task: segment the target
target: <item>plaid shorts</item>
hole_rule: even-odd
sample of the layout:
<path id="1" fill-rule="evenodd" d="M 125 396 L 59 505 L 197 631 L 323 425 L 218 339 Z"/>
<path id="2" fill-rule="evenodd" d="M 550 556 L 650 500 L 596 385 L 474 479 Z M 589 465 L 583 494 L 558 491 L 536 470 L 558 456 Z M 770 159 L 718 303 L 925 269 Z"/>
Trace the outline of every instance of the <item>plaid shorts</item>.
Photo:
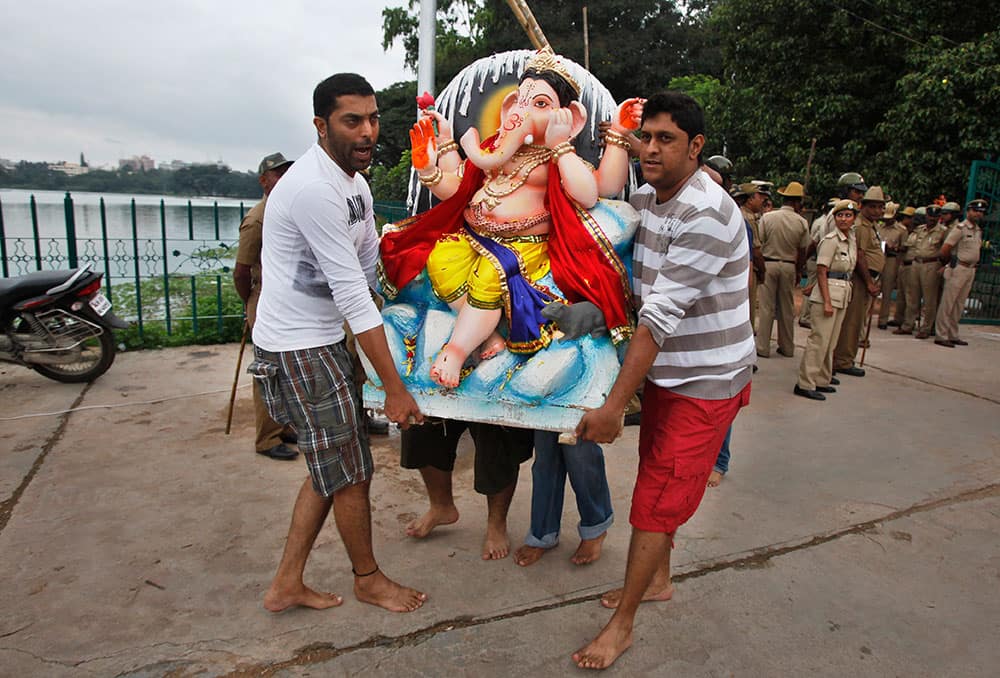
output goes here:
<path id="1" fill-rule="evenodd" d="M 359 391 L 354 378 L 354 363 L 343 342 L 333 345 L 274 353 L 254 346 L 255 359 L 247 369 L 258 383 L 265 404 L 272 418 L 278 423 L 294 425 L 298 438 L 298 446 L 306 461 L 314 489 L 320 496 L 328 497 L 341 488 L 366 481 L 372 477 L 373 463 L 366 428 L 362 422 L 363 410 Z"/>

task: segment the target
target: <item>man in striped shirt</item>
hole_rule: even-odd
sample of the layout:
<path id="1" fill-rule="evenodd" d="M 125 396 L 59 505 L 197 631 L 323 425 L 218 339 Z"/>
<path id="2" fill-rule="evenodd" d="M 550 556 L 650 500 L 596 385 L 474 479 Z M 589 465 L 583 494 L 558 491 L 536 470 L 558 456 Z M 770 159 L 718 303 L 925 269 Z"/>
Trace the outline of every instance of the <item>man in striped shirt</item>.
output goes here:
<path id="1" fill-rule="evenodd" d="M 675 91 L 652 96 L 644 105 L 640 157 L 646 184 L 630 198 L 643 219 L 634 244 L 633 290 L 639 310 L 638 325 L 619 374 L 603 406 L 584 415 L 577 429 L 578 438 L 609 443 L 619 435 L 627 399 L 645 381 L 639 447 L 639 467 L 630 517 L 633 529 L 623 589 L 605 594 L 601 604 L 616 611 L 599 636 L 572 657 L 581 668 L 606 668 L 631 645 L 634 619 L 640 601 L 669 599 L 673 592 L 670 576 L 670 551 L 676 529 L 693 515 L 704 493 L 707 480 L 728 429 L 740 408 L 748 404 L 755 346 L 749 319 L 749 248 L 741 212 L 727 193 L 698 168 L 704 140 L 704 114 L 693 99 Z"/>

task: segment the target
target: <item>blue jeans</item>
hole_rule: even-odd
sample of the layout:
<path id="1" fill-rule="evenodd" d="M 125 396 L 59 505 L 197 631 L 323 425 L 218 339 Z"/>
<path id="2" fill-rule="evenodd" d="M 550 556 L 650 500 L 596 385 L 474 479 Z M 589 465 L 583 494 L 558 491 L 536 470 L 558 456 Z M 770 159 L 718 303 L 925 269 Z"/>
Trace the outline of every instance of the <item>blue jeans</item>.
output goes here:
<path id="1" fill-rule="evenodd" d="M 525 545 L 541 548 L 552 548 L 558 544 L 567 474 L 575 494 L 580 520 L 578 531 L 581 539 L 594 539 L 604 533 L 613 523 L 613 511 L 602 449 L 595 442 L 581 441 L 574 445 L 562 445 L 558 443 L 558 432 L 535 431 L 535 457 L 532 468 L 533 486 L 531 505 L 531 524 Z"/>
<path id="2" fill-rule="evenodd" d="M 714 465 L 714 470 L 724 475 L 728 472 L 730 457 L 730 448 L 729 448 L 732 432 L 732 425 L 728 430 Z"/>

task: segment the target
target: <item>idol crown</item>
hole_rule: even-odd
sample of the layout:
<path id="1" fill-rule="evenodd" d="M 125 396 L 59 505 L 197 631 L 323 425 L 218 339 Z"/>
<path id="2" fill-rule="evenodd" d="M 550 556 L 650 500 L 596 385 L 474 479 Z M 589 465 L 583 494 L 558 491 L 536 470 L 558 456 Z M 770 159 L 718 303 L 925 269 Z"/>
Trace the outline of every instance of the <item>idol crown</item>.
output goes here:
<path id="1" fill-rule="evenodd" d="M 571 86 L 578 96 L 580 95 L 580 86 L 570 74 L 568 70 L 558 58 L 550 47 L 547 46 L 540 50 L 525 63 L 525 70 L 533 70 L 539 72 L 552 72 L 557 74 Z"/>

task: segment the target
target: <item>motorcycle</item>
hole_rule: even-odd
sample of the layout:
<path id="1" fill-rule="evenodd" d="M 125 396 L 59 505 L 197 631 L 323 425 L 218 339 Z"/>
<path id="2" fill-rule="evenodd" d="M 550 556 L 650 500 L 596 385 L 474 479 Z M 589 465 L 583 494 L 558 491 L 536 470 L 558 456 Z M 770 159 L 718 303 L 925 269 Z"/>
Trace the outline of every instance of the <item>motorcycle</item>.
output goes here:
<path id="1" fill-rule="evenodd" d="M 67 271 L 42 271 L 0 280 L 0 361 L 26 366 L 44 376 L 65 383 L 92 382 L 109 369 L 117 351 L 112 329 L 126 329 L 129 325 L 113 314 L 110 301 L 100 292 L 103 274 L 94 272 L 90 263 L 81 268 Z"/>

